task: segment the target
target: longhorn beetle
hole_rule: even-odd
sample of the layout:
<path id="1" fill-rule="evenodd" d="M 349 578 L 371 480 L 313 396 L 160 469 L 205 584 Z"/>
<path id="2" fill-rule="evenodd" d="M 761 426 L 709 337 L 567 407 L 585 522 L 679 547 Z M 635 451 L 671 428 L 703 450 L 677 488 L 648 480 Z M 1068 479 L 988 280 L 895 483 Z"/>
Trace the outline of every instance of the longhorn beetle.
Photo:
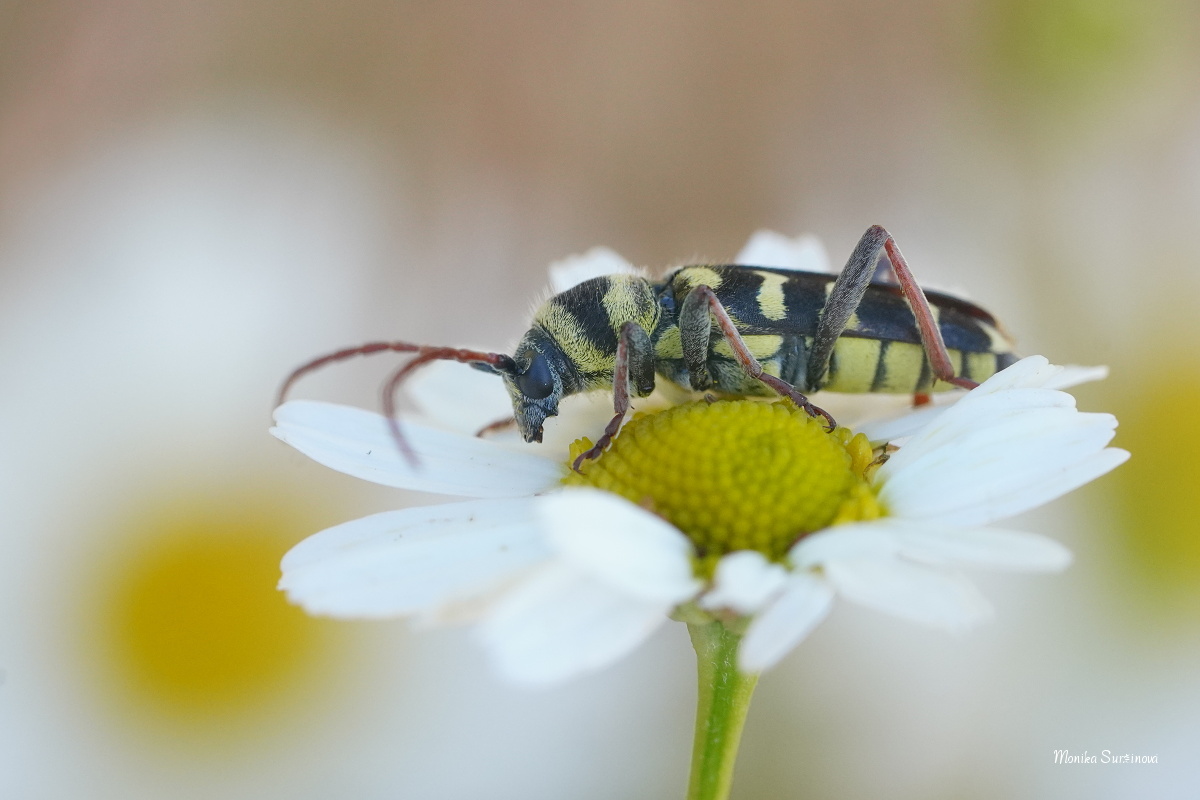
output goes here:
<path id="1" fill-rule="evenodd" d="M 1016 360 L 1010 339 L 990 313 L 950 295 L 923 291 L 916 283 L 892 236 L 879 225 L 865 231 L 840 275 L 738 265 L 684 266 L 657 282 L 630 273 L 589 279 L 552 297 L 539 308 L 513 355 L 397 342 L 375 342 L 330 353 L 300 366 L 287 378 L 278 396 L 281 404 L 297 378 L 330 363 L 356 356 L 388 351 L 416 354 L 390 376 L 383 391 L 383 409 L 400 450 L 413 462 L 416 457 L 401 434 L 395 411 L 396 388 L 418 367 L 433 360 L 455 360 L 501 376 L 512 401 L 516 425 L 526 442 L 541 441 L 545 418 L 556 415 L 562 397 L 603 388 L 614 392 L 614 416 L 594 446 L 574 460 L 574 468 L 604 452 L 630 408 L 631 394 L 644 398 L 654 390 L 656 374 L 684 388 L 733 396 L 781 394 L 834 429 L 834 419 L 805 396 L 814 391 L 913 393 L 921 403 L 929 392 L 958 387 L 969 389 Z"/>

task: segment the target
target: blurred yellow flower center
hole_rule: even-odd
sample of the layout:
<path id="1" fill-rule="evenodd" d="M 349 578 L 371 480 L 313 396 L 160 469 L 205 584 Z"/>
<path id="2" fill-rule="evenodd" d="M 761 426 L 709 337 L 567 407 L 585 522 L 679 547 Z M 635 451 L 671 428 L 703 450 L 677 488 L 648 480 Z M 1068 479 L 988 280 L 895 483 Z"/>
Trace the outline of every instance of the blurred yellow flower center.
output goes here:
<path id="1" fill-rule="evenodd" d="M 828 434 L 821 419 L 814 419 L 787 401 L 768 403 L 746 399 L 711 403 L 700 401 L 633 418 L 622 430 L 606 452 L 563 480 L 569 485 L 589 486 L 611 491 L 657 513 L 680 529 L 694 542 L 701 559 L 713 559 L 734 550 L 757 550 L 772 559 L 781 559 L 791 545 L 806 534 L 841 522 L 877 518 L 883 514 L 867 480 L 875 457 L 865 436 L 840 428 Z M 592 445 L 586 438 L 571 445 L 571 460 Z"/>
<path id="2" fill-rule="evenodd" d="M 296 523 L 269 499 L 216 493 L 181 496 L 176 502 L 149 503 L 124 531 L 129 541 L 114 538 L 113 564 L 102 572 L 88 628 L 107 656 L 114 688 L 124 689 L 118 701 L 131 710 L 139 708 L 175 725 L 174 729 L 213 733 L 228 741 L 234 729 L 259 738 L 264 733 L 251 722 L 278 724 L 287 706 L 310 707 L 315 684 L 340 638 L 331 624 L 309 618 L 275 591 L 279 558 Z"/>

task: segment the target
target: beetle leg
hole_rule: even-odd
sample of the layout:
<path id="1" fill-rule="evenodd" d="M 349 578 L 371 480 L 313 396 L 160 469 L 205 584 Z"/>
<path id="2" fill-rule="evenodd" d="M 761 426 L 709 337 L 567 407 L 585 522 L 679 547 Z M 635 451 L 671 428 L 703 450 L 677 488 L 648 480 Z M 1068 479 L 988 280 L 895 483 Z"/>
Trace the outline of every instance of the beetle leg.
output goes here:
<path id="1" fill-rule="evenodd" d="M 892 236 L 881 226 L 875 225 L 868 229 L 861 238 L 842 272 L 835 281 L 821 315 L 808 363 L 806 381 L 808 387 L 819 387 L 824 383 L 836 343 L 863 297 L 873 277 L 881 273 L 877 268 L 881 249 L 885 252 L 894 279 L 914 316 L 920 338 L 934 376 L 938 380 L 968 389 L 975 388 L 978 383 L 956 375 L 942 336 L 923 291 L 916 282 Z"/>
<path id="2" fill-rule="evenodd" d="M 836 343 L 862 300 L 874 274 L 881 250 L 889 235 L 882 227 L 873 226 L 860 238 L 845 267 L 835 280 L 822 311 L 809 355 L 806 371 L 806 386 L 811 389 L 820 388 L 825 382 Z"/>
<path id="3" fill-rule="evenodd" d="M 715 300 L 708 286 L 694 288 L 686 295 L 680 307 L 678 319 L 684 364 L 688 371 L 690 384 L 693 391 L 704 391 L 714 384 L 707 367 L 712 324 L 711 304 L 710 297 Z"/>
<path id="4" fill-rule="evenodd" d="M 648 396 L 654 389 L 654 350 L 648 334 L 637 322 L 625 322 L 621 328 L 616 353 L 613 385 L 614 415 L 593 447 L 578 456 L 572 464 L 572 469 L 579 473 L 584 461 L 599 457 L 617 434 L 629 409 L 631 392 L 640 397 Z"/>
<path id="5" fill-rule="evenodd" d="M 707 379 L 708 374 L 703 362 L 707 360 L 708 339 L 711 329 L 711 318 L 715 318 L 723 335 L 728 342 L 739 364 L 747 374 L 768 386 L 779 394 L 788 397 L 811 416 L 822 416 L 827 422 L 830 431 L 836 427 L 836 422 L 829 413 L 811 403 L 806 396 L 788 382 L 765 372 L 761 364 L 750 351 L 727 311 L 710 287 L 701 285 L 692 289 L 685 299 L 679 317 L 679 323 L 684 352 L 684 359 L 690 372 L 694 377 L 693 363 L 704 369 L 703 374 Z M 697 384 L 693 376 L 693 388 Z"/>
<path id="6" fill-rule="evenodd" d="M 934 375 L 939 380 L 963 388 L 972 389 L 978 386 L 977 382 L 956 375 L 939 327 L 935 321 L 927 299 L 908 267 L 893 237 L 879 226 L 873 226 L 872 231 L 876 228 L 885 236 L 884 248 L 894 271 L 904 297 L 916 319 L 921 340 Z"/>

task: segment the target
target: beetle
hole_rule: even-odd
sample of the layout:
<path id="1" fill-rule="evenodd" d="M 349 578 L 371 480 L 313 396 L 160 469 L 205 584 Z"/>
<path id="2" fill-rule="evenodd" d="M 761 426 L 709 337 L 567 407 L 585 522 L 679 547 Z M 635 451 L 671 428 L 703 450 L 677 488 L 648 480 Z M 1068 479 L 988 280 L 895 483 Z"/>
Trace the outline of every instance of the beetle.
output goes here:
<path id="1" fill-rule="evenodd" d="M 541 442 L 545 419 L 557 415 L 561 399 L 585 391 L 612 390 L 615 414 L 593 447 L 574 460 L 574 469 L 605 451 L 629 410 L 631 396 L 644 397 L 653 391 L 657 375 L 685 389 L 731 396 L 783 395 L 834 429 L 834 417 L 809 401 L 807 394 L 818 391 L 912 393 L 917 403 L 928 402 L 928 393 L 957 387 L 969 389 L 1017 360 L 1010 337 L 992 315 L 970 302 L 949 295 L 920 289 L 892 236 L 878 224 L 864 232 L 840 275 L 741 265 L 698 265 L 678 268 L 656 283 L 632 273 L 588 279 L 550 298 L 538 310 L 512 355 L 404 342 L 375 342 L 330 353 L 302 365 L 288 376 L 278 396 L 281 404 L 298 377 L 331 363 L 356 356 L 390 351 L 416 354 L 385 383 L 382 408 L 400 449 L 415 462 L 396 420 L 395 396 L 398 386 L 421 365 L 436 360 L 455 360 L 501 376 L 512 402 L 515 422 L 525 442 Z"/>

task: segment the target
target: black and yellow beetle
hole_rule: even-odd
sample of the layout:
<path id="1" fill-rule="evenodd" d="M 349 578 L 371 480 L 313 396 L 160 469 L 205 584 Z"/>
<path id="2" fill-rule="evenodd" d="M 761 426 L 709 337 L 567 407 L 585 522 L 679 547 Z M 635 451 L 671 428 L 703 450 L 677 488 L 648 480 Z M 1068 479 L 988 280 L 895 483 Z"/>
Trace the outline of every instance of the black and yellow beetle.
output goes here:
<path id="1" fill-rule="evenodd" d="M 968 389 L 1015 361 L 1011 341 L 994 318 L 980 307 L 948 295 L 924 292 L 915 281 L 890 233 L 878 225 L 865 232 L 840 275 L 738 265 L 684 266 L 657 283 L 630 273 L 589 279 L 550 298 L 539 308 L 513 355 L 395 342 L 377 342 L 333 352 L 295 369 L 280 391 L 280 403 L 299 376 L 337 360 L 385 351 L 416 353 L 386 384 L 383 405 L 399 447 L 412 458 L 395 421 L 395 389 L 416 367 L 433 360 L 456 360 L 502 376 L 512 401 L 516 425 L 527 442 L 541 441 L 544 419 L 557 415 L 561 398 L 586 391 L 613 390 L 615 414 L 602 437 L 574 463 L 600 456 L 618 430 L 634 396 L 647 396 L 654 388 L 656 374 L 685 389 L 734 396 L 781 394 L 833 426 L 833 417 L 807 400 L 814 391 L 909 393 L 919 396 L 956 386 Z"/>

